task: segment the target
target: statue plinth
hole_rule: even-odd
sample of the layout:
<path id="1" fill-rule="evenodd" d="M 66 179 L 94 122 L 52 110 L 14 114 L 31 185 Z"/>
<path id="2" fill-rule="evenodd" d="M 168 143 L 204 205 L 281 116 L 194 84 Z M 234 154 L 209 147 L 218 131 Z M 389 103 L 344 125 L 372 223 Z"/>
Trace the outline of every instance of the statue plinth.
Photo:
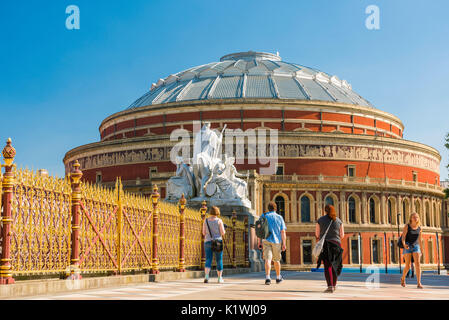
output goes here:
<path id="1" fill-rule="evenodd" d="M 220 134 L 216 134 L 210 127 L 210 123 L 205 123 L 201 131 L 196 134 L 194 141 L 194 155 L 192 159 L 183 159 L 180 155 L 176 157 L 177 170 L 176 175 L 167 181 L 167 202 L 177 203 L 183 194 L 187 200 L 187 205 L 192 208 L 197 209 L 201 208 L 204 200 L 209 208 L 215 206 L 219 208 L 222 215 L 231 217 L 234 210 L 239 221 L 248 216 L 249 252 L 249 259 L 251 263 L 252 270 L 259 271 L 262 267 L 259 250 L 256 250 L 257 242 L 253 226 L 258 217 L 251 208 L 251 203 L 248 198 L 248 182 L 240 178 L 249 178 L 249 172 L 245 175 L 238 172 L 234 166 L 235 158 L 226 155 L 220 156 L 221 143 L 225 126 Z M 191 167 L 187 162 L 192 163 Z"/>
<path id="2" fill-rule="evenodd" d="M 240 199 L 230 200 L 197 197 L 189 200 L 187 206 L 199 210 L 202 205 L 202 201 L 206 200 L 208 208 L 212 206 L 217 206 L 220 210 L 221 215 L 227 217 L 231 217 L 234 210 L 237 215 L 237 219 L 242 221 L 246 217 L 248 217 L 248 224 L 249 246 L 248 250 L 250 263 L 252 272 L 264 271 L 264 262 L 262 258 L 262 252 L 257 247 L 257 239 L 254 227 L 255 223 L 259 218 L 254 209 L 251 209 L 251 204 L 250 200 L 242 201 Z M 178 203 L 175 201 L 166 200 L 170 202 Z"/>

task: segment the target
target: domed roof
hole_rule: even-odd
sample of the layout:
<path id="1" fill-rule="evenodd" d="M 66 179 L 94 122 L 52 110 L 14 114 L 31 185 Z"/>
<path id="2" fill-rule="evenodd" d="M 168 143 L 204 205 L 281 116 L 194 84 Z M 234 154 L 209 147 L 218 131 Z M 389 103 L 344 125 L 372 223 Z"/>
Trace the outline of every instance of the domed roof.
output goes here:
<path id="1" fill-rule="evenodd" d="M 169 76 L 152 85 L 150 91 L 134 102 L 128 109 L 132 109 L 150 105 L 156 105 L 173 102 L 197 100 L 259 98 L 286 99 L 313 100 L 336 102 L 371 107 L 370 103 L 352 90 L 351 86 L 346 80 L 341 80 L 336 76 L 331 76 L 318 70 L 293 63 L 283 62 L 279 55 L 268 53 L 248 51 L 250 52 L 233 53 L 222 57 L 219 62 L 214 62 L 192 68 Z"/>

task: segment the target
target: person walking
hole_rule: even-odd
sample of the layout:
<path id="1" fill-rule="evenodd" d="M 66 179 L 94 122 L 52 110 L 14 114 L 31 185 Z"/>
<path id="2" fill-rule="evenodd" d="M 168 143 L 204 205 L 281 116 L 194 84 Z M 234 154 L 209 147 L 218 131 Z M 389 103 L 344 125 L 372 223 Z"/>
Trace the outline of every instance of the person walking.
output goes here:
<path id="1" fill-rule="evenodd" d="M 412 213 L 409 220 L 408 224 L 404 226 L 403 232 L 402 234 L 403 254 L 405 261 L 405 265 L 401 279 L 401 286 L 404 287 L 406 286 L 405 278 L 410 268 L 413 259 L 416 273 L 417 283 L 417 288 L 423 289 L 421 282 L 421 272 L 420 261 L 421 251 L 420 246 L 422 246 L 422 238 L 419 215 L 416 213 Z"/>
<path id="2" fill-rule="evenodd" d="M 259 249 L 263 249 L 263 258 L 265 261 L 265 271 L 266 277 L 265 282 L 266 286 L 271 284 L 271 263 L 273 260 L 276 274 L 276 283 L 278 284 L 282 282 L 283 278 L 281 274 L 281 266 L 280 262 L 281 258 L 281 251 L 286 251 L 286 226 L 283 217 L 276 213 L 277 207 L 275 202 L 271 201 L 268 205 L 268 212 L 262 215 L 267 219 L 269 231 L 269 236 L 265 239 L 258 238 L 258 245 Z"/>
<path id="3" fill-rule="evenodd" d="M 204 241 L 204 245 L 206 257 L 205 268 L 205 276 L 204 283 L 209 283 L 209 275 L 212 265 L 213 256 L 215 255 L 217 272 L 218 278 L 218 283 L 225 283 L 222 276 L 223 268 L 223 238 L 225 234 L 225 230 L 223 222 L 219 217 L 220 215 L 220 211 L 218 207 L 212 206 L 210 212 L 210 217 L 207 218 L 203 224 L 203 228 L 202 232 L 205 238 Z M 221 251 L 213 250 L 213 241 L 218 241 L 218 244 L 221 244 Z"/>
<path id="4" fill-rule="evenodd" d="M 325 214 L 317 220 L 315 234 L 318 242 L 323 237 L 327 230 L 323 247 L 317 261 L 317 270 L 324 262 L 324 272 L 328 288 L 323 292 L 332 293 L 336 290 L 337 277 L 341 274 L 342 266 L 342 256 L 343 250 L 341 247 L 341 241 L 344 237 L 344 229 L 342 221 L 336 217 L 336 213 L 335 208 L 331 205 L 325 205 Z"/>

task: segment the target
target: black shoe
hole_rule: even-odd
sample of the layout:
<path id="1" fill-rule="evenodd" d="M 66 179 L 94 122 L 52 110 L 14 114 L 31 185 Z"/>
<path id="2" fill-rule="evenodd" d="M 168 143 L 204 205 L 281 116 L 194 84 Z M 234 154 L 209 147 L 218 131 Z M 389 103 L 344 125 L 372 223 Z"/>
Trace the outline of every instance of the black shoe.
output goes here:
<path id="1" fill-rule="evenodd" d="M 209 282 L 208 279 L 204 279 L 204 283 L 208 283 Z"/>
<path id="2" fill-rule="evenodd" d="M 276 277 L 276 283 L 278 284 L 282 282 L 284 280 L 282 276 L 280 277 L 282 278 L 278 279 Z"/>
<path id="3" fill-rule="evenodd" d="M 265 282 L 266 285 L 270 285 L 271 283 L 271 279 L 266 279 Z"/>

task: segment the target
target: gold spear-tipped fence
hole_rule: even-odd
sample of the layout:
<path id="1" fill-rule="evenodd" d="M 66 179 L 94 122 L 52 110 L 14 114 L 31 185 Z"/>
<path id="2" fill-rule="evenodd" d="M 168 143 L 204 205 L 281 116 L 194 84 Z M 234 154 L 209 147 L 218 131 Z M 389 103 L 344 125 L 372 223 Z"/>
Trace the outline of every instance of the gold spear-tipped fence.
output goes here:
<path id="1" fill-rule="evenodd" d="M 187 268 L 202 268 L 204 254 L 202 231 L 207 209 L 204 203 L 202 210 L 188 209 L 183 198 L 179 206 L 160 201 L 156 186 L 151 197 L 147 197 L 124 192 L 121 179 L 117 178 L 115 188 L 111 190 L 99 185 L 83 182 L 82 173 L 77 162 L 74 166 L 74 170 L 64 179 L 55 178 L 44 174 L 22 169 L 17 170 L 13 164 L 15 152 L 9 139 L 7 145 L 3 151 L 5 174 L 1 176 L 0 183 L 2 212 L 0 276 L 0 284 L 14 283 L 14 278 L 25 278 L 59 276 L 81 278 L 82 274 L 97 274 L 148 271 L 155 273 L 166 269 L 183 271 Z M 231 267 L 247 266 L 246 249 L 248 236 L 245 223 L 234 218 L 222 217 L 224 223 L 228 226 L 225 238 L 228 253 L 224 252 L 224 264 Z M 156 207 L 157 214 L 153 215 Z"/>

